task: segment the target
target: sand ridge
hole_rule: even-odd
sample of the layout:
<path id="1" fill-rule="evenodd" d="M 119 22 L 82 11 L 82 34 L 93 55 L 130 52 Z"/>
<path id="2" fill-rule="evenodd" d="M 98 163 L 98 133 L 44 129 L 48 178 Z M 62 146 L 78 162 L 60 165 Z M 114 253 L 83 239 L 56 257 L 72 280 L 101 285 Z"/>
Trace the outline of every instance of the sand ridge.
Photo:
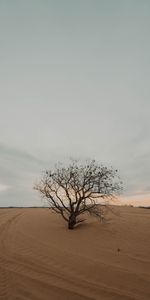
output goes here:
<path id="1" fill-rule="evenodd" d="M 59 300 L 102 299 L 127 300 L 125 299 L 150 300 L 150 236 L 149 232 L 150 224 L 150 210 L 128 207 L 117 207 L 117 215 L 111 215 L 109 223 L 102 224 L 93 219 L 88 219 L 85 225 L 83 225 L 72 231 L 67 230 L 66 225 L 62 219 L 46 208 L 26 208 L 0 209 L 0 299 L 5 300 L 46 300 L 50 299 Z"/>

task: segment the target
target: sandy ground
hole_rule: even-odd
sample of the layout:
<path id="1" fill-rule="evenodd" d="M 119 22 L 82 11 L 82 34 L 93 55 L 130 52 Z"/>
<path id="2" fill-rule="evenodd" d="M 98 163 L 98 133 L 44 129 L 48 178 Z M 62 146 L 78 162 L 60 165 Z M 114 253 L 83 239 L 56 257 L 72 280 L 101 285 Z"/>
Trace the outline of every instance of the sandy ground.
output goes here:
<path id="1" fill-rule="evenodd" d="M 150 300 L 150 210 L 130 207 L 116 207 L 117 215 L 113 215 L 107 224 L 102 224 L 94 220 L 88 220 L 86 224 L 81 226 L 74 231 L 70 231 L 65 227 L 66 223 L 57 215 L 51 213 L 49 209 L 45 208 L 0 209 L 0 299 L 19 300 L 72 300 L 95 299 L 103 300 L 107 299 L 120 300 L 131 299 Z"/>

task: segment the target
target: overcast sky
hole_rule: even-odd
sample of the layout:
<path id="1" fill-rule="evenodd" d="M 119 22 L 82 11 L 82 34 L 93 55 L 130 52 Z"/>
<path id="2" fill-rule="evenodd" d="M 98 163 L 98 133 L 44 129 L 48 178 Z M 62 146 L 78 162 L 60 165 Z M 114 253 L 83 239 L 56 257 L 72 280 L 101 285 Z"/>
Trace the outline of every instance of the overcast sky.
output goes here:
<path id="1" fill-rule="evenodd" d="M 32 188 L 35 181 L 40 175 L 42 170 L 58 161 L 64 161 L 70 157 L 85 159 L 93 158 L 100 162 L 110 164 L 118 169 L 124 183 L 124 196 L 150 195 L 150 33 L 150 0 L 142 0 L 40 0 L 0 0 L 0 146 L 0 205 L 41 205 L 41 200 Z"/>

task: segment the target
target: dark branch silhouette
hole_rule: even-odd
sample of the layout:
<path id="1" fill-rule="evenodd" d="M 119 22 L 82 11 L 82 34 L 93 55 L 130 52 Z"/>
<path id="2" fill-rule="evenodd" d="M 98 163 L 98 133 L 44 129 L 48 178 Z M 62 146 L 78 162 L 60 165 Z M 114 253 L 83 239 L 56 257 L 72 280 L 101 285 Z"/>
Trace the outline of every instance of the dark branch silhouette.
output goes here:
<path id="1" fill-rule="evenodd" d="M 68 222 L 68 228 L 73 229 L 75 225 L 85 221 L 85 213 L 88 213 L 97 217 L 101 220 L 104 218 L 104 209 L 107 205 L 105 201 L 112 200 L 115 196 L 122 188 L 122 183 L 117 175 L 117 171 L 112 168 L 113 167 L 109 168 L 102 165 L 99 165 L 93 160 L 88 163 L 84 164 L 80 164 L 76 161 L 71 162 L 68 167 L 57 166 L 54 171 L 45 171 L 43 176 L 41 180 L 34 188 L 39 191 L 43 197 L 45 197 L 51 208 L 54 211 L 62 216 L 64 220 Z M 84 215 L 84 218 L 81 218 L 81 215 Z"/>

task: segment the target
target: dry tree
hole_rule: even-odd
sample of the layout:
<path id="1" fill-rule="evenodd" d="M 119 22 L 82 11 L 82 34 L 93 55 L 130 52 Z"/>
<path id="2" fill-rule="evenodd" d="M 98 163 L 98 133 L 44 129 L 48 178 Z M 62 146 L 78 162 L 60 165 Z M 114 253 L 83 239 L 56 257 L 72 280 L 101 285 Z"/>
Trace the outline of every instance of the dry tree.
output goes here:
<path id="1" fill-rule="evenodd" d="M 71 162 L 68 166 L 57 165 L 54 170 L 46 170 L 43 175 L 39 183 L 35 185 L 35 189 L 46 199 L 52 210 L 61 215 L 68 224 L 68 229 L 72 229 L 78 224 L 85 221 L 85 213 L 88 213 L 102 220 L 104 217 L 104 209 L 107 207 L 106 200 L 108 204 L 110 200 L 114 199 L 116 195 L 122 188 L 122 184 L 117 173 L 118 171 L 112 168 L 97 164 L 95 160 L 82 164 L 75 160 Z"/>

